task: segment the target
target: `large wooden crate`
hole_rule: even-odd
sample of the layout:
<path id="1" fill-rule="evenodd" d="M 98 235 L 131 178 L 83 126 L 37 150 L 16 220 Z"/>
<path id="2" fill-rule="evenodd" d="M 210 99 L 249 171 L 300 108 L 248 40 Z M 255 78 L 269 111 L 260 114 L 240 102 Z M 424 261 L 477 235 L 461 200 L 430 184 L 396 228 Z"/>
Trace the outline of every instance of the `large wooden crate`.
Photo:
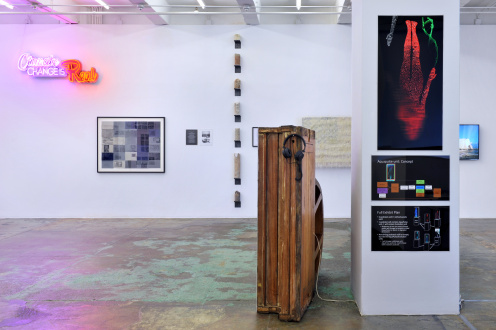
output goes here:
<path id="1" fill-rule="evenodd" d="M 257 309 L 258 313 L 278 313 L 280 320 L 299 321 L 313 298 L 317 273 L 320 260 L 323 235 L 323 209 L 321 189 L 315 178 L 315 132 L 302 127 L 285 126 L 277 128 L 259 128 L 259 159 L 258 204 Z M 306 150 L 301 166 L 303 175 L 301 181 L 294 180 L 300 175 L 297 162 L 293 157 L 287 159 L 282 155 L 283 141 L 291 134 L 298 134 L 306 140 Z M 303 144 L 299 138 L 293 137 L 287 141 L 286 146 L 295 155 L 297 151 L 303 149 Z"/>

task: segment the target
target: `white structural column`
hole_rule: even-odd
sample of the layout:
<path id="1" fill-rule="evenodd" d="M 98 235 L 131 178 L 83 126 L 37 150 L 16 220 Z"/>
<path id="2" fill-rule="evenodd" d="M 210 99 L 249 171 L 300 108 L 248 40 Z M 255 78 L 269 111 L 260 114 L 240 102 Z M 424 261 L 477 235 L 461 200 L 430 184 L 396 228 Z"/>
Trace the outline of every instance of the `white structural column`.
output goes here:
<path id="1" fill-rule="evenodd" d="M 459 171 L 458 148 L 459 103 L 459 2 L 451 0 L 412 0 L 353 0 L 352 33 L 352 179 L 352 288 L 355 299 L 362 315 L 404 315 L 459 314 Z M 378 16 L 429 16 L 440 15 L 444 16 L 443 57 L 443 123 L 442 150 L 396 150 L 390 151 L 378 150 L 377 144 L 378 68 Z M 371 190 L 371 159 L 373 155 L 416 156 L 450 156 L 450 201 L 372 201 Z M 449 251 L 372 251 L 372 206 L 449 206 Z"/>

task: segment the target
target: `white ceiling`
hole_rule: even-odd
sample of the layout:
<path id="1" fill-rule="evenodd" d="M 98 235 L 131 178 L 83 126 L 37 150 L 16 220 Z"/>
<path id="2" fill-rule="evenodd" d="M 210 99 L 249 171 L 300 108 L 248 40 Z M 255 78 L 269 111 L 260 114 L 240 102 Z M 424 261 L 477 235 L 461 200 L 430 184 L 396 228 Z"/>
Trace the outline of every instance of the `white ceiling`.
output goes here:
<path id="1" fill-rule="evenodd" d="M 302 0 L 302 6 L 301 10 L 296 10 L 296 0 L 204 0 L 206 7 L 202 8 L 196 0 L 104 0 L 111 8 L 106 10 L 94 0 L 5 0 L 14 5 L 14 10 L 0 5 L 0 24 L 55 24 L 66 23 L 89 24 L 134 24 L 215 25 L 300 24 L 345 24 L 350 23 L 351 0 Z M 496 24 L 496 0 L 460 0 L 461 12 L 460 18 L 461 24 Z"/>

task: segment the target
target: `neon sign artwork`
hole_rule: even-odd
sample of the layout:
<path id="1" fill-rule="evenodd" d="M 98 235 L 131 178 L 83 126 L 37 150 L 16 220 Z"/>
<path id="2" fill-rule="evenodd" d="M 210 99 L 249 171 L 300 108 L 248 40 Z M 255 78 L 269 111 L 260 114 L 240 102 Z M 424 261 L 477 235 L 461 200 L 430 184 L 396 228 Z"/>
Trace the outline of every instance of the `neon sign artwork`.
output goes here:
<path id="1" fill-rule="evenodd" d="M 51 77 L 55 78 L 64 77 L 68 77 L 70 82 L 85 83 L 95 83 L 98 79 L 98 74 L 93 66 L 89 71 L 83 71 L 81 62 L 75 59 L 61 60 L 52 56 L 42 58 L 40 57 L 34 57 L 28 53 L 23 53 L 18 60 L 18 69 L 33 77 Z"/>
<path id="2" fill-rule="evenodd" d="M 67 76 L 64 70 L 59 66 L 61 62 L 60 60 L 52 56 L 44 58 L 36 58 L 32 56 L 28 53 L 25 53 L 20 56 L 18 63 L 19 70 L 27 72 L 28 75 L 36 77 L 63 77 Z"/>
<path id="3" fill-rule="evenodd" d="M 82 71 L 82 65 L 80 61 L 73 59 L 69 59 L 71 60 L 66 60 L 61 63 L 68 75 L 70 82 L 87 83 L 95 83 L 98 78 L 98 74 L 94 68 L 89 71 Z"/>

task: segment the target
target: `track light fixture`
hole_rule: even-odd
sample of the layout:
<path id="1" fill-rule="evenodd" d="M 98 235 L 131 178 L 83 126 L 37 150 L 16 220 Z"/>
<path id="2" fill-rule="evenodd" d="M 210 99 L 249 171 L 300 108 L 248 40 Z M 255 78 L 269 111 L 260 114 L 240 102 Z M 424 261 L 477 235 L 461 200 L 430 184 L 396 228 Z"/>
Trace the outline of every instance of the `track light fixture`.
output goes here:
<path id="1" fill-rule="evenodd" d="M 13 5 L 12 5 L 9 3 L 3 0 L 0 0 L 0 5 L 3 5 L 10 9 L 13 9 L 14 8 Z"/>
<path id="2" fill-rule="evenodd" d="M 102 0 L 94 0 L 101 5 L 106 9 L 108 10 L 110 7 Z"/>
<path id="3" fill-rule="evenodd" d="M 301 0 L 296 0 L 296 6 L 297 10 L 300 10 L 301 8 Z"/>
<path id="4" fill-rule="evenodd" d="M 205 4 L 203 0 L 197 0 L 198 4 L 203 8 L 201 9 L 205 9 Z"/>

